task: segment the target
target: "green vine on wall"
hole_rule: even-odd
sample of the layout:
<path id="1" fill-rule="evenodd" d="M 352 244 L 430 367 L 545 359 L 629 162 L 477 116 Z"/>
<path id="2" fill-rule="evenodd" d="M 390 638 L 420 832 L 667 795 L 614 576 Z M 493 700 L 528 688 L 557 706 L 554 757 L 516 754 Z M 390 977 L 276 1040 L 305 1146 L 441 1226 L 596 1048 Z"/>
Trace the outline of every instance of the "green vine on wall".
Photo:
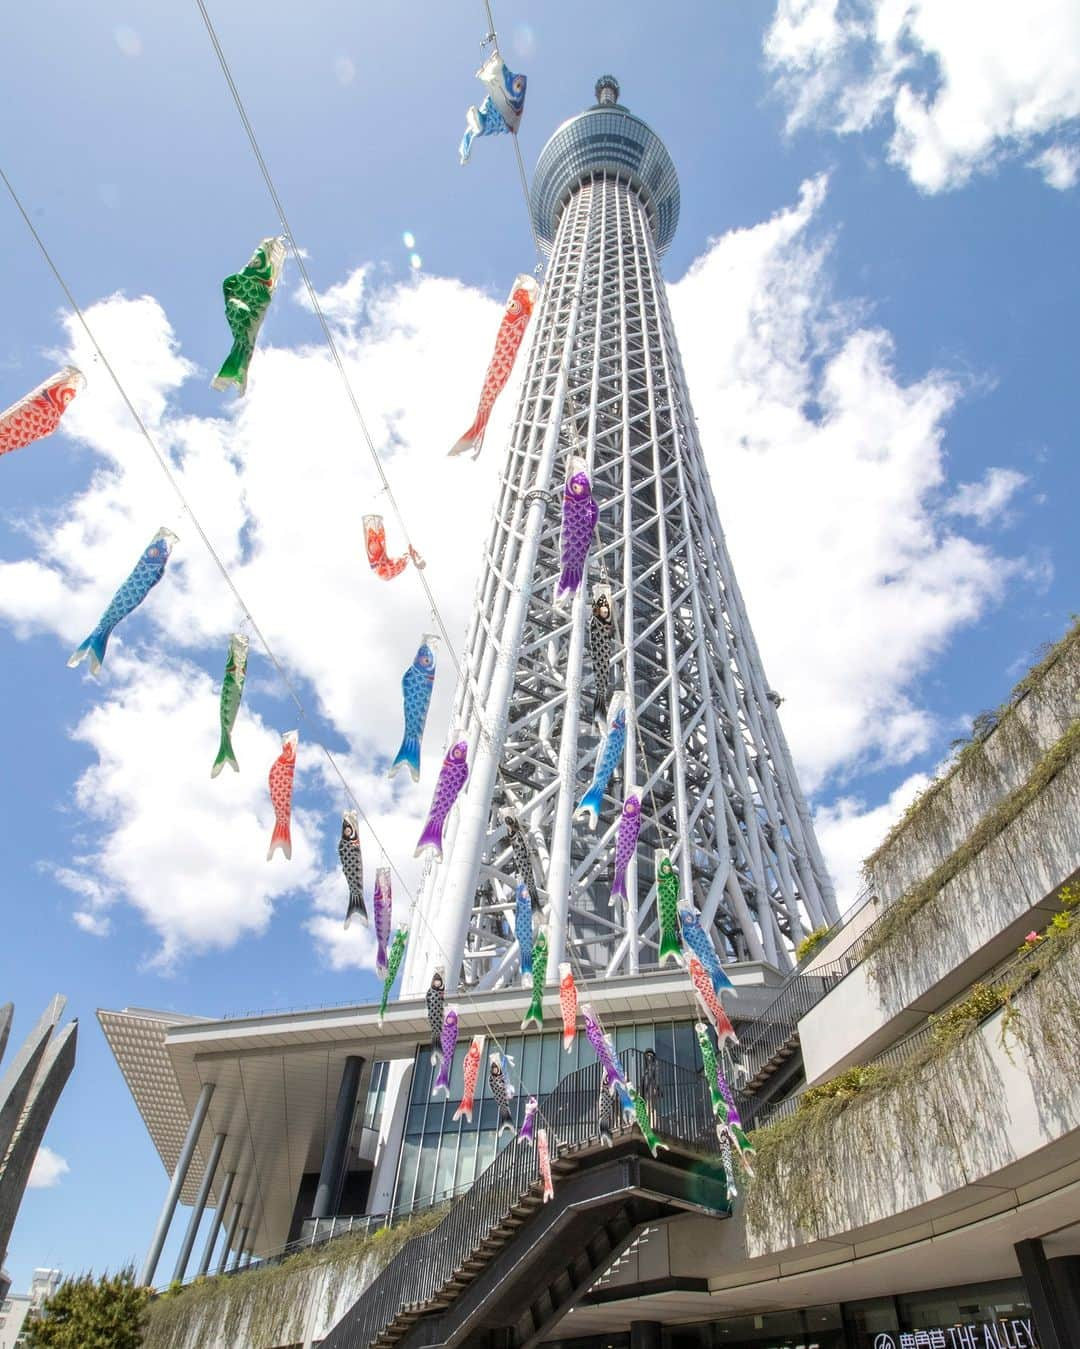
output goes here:
<path id="1" fill-rule="evenodd" d="M 994 983 L 974 983 L 965 998 L 929 1021 L 930 1033 L 903 1063 L 856 1066 L 803 1093 L 795 1114 L 750 1134 L 756 1150 L 755 1173 L 745 1205 L 748 1232 L 764 1239 L 785 1216 L 811 1237 L 827 1236 L 836 1206 L 834 1192 L 838 1175 L 844 1168 L 836 1124 L 843 1117 L 854 1129 L 854 1151 L 847 1160 L 855 1163 L 867 1157 L 879 1165 L 906 1156 L 908 1166 L 926 1155 L 932 1141 L 943 1145 L 962 1167 L 965 1142 L 976 1129 L 975 1115 L 965 1104 L 986 1094 L 995 1084 L 987 1080 L 986 1049 L 974 1033 L 988 1017 L 1002 1010 L 999 1041 L 1008 1053 L 1010 1038 L 1020 1042 L 1035 1064 L 1042 1063 L 1050 1070 L 1045 1079 L 1072 1082 L 1075 1075 L 1075 1032 L 1080 1020 L 1080 990 L 1072 980 L 1049 973 L 1080 939 L 1080 885 L 1069 884 L 1058 894 L 1062 907 L 1042 932 L 1030 934 L 1017 959 Z"/>
<path id="2" fill-rule="evenodd" d="M 964 842 L 927 877 L 888 908 L 874 926 L 864 949 L 864 958 L 871 959 L 870 974 L 879 978 L 883 970 L 873 958 L 908 928 L 913 918 L 928 904 L 1031 804 L 1080 751 L 1080 719 L 1076 719 L 1048 751 L 1023 783 L 994 807 L 980 822 Z"/>
<path id="3" fill-rule="evenodd" d="M 367 1233 L 346 1235 L 306 1249 L 276 1264 L 257 1267 L 232 1275 L 197 1279 L 180 1289 L 170 1289 L 151 1303 L 144 1349 L 181 1349 L 185 1346 L 244 1343 L 249 1349 L 299 1341 L 304 1335 L 304 1322 L 320 1277 L 325 1277 L 326 1316 L 330 1315 L 344 1270 L 368 1261 L 372 1279 L 409 1239 L 435 1226 L 445 1215 L 447 1206 L 439 1206 L 399 1224 Z"/>
<path id="4" fill-rule="evenodd" d="M 1025 697 L 1044 680 L 1054 666 L 1080 644 L 1080 616 L 1073 616 L 1072 626 L 1060 640 L 1048 648 L 1039 660 L 1013 688 L 1007 702 L 993 712 L 980 713 L 973 723 L 971 740 L 953 743 L 959 747 L 947 770 L 932 782 L 911 801 L 901 817 L 889 831 L 882 842 L 863 864 L 864 877 L 871 879 L 874 865 L 908 829 L 917 817 L 924 813 L 961 768 L 983 754 L 985 743 L 993 732 L 1005 726 Z"/>

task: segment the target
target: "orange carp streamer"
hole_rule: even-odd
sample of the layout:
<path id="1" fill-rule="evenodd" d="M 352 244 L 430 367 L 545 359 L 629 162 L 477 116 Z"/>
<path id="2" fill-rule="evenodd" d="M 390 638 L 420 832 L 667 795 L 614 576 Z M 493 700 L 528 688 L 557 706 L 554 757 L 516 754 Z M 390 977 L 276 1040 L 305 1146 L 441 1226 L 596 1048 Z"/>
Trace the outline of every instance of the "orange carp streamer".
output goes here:
<path id="1" fill-rule="evenodd" d="M 515 279 L 498 333 L 494 352 L 488 368 L 474 422 L 448 453 L 453 457 L 471 450 L 474 459 L 479 455 L 488 421 L 496 400 L 508 381 L 511 372 L 538 294 L 538 284 L 532 277 L 520 275 Z"/>

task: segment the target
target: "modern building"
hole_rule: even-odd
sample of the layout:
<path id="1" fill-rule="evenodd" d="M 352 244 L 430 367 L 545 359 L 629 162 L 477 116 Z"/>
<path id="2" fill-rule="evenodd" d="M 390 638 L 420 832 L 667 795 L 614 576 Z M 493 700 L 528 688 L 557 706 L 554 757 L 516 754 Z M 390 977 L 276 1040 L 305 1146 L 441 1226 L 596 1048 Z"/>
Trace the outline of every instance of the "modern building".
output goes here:
<path id="1" fill-rule="evenodd" d="M 77 1040 L 77 1020 L 57 1031 L 67 998 L 59 994 L 54 997 L 40 1019 L 9 1063 L 0 1084 L 0 1267 L 1 1271 L 12 1231 L 37 1152 L 54 1109 L 74 1065 Z M 13 1019 L 13 1006 L 9 1002 L 0 1008 L 0 1058 L 5 1050 Z M 0 1297 L 7 1295 L 8 1281 L 0 1274 Z"/>
<path id="2" fill-rule="evenodd" d="M 693 1349 L 699 1346 L 1052 1349 L 1080 1343 L 1080 1090 L 1071 1064 L 1080 1004 L 1080 947 L 1070 918 L 1080 864 L 1080 627 L 1050 652 L 1000 713 L 869 860 L 867 893 L 841 921 L 726 551 L 695 428 L 658 265 L 678 220 L 678 179 L 662 141 L 620 103 L 616 81 L 602 77 L 595 106 L 560 126 L 541 154 L 533 185 L 534 227 L 552 254 L 536 315 L 455 709 L 455 740 L 467 740 L 471 776 L 441 864 L 426 873 L 413 917 L 402 995 L 379 1025 L 376 1007 L 357 1006 L 212 1020 L 128 1009 L 98 1016 L 172 1181 L 142 1276 L 152 1282 L 177 1202 L 193 1206 L 174 1277 L 190 1277 L 197 1238 L 204 1237 L 199 1273 L 276 1257 L 289 1242 L 327 1242 L 331 1274 L 298 1265 L 288 1320 L 240 1310 L 215 1320 L 200 1297 L 182 1345 L 470 1346 L 474 1349 Z M 695 1025 L 701 1013 L 685 968 L 660 964 L 656 858 L 666 852 L 738 995 L 728 1004 L 741 1044 L 720 1058 L 757 1147 L 754 1179 L 737 1171 L 714 1121 Z M 524 1031 L 517 886 L 532 887 L 549 947 L 547 1013 L 556 1018 L 558 969 L 564 961 L 644 1099 L 644 1120 L 665 1146 L 653 1157 L 637 1125 L 601 1130 L 600 1066 L 582 1032 L 567 1053 L 554 1029 Z M 533 1093 L 553 1152 L 554 1197 L 543 1202 L 536 1148 L 498 1136 L 498 1106 L 482 1073 L 472 1120 L 453 1119 L 466 1047 L 477 1034 L 509 1060 L 516 1128 Z M 604 672 L 589 634 L 595 586 L 611 596 L 615 617 L 609 691 L 625 695 L 626 746 L 594 831 L 574 815 L 600 748 L 594 705 Z M 600 507 L 584 585 L 568 606 L 554 605 L 563 481 L 583 470 Z M 460 1021 L 450 1100 L 434 1099 L 426 993 L 437 968 Z M 619 813 L 633 786 L 643 820 L 622 902 L 608 903 Z M 393 1257 L 332 1256 L 338 1234 L 397 1224 L 422 1216 Z M 223 1300 L 257 1296 L 241 1278 L 218 1284 Z M 797 965 L 793 950 L 814 928 L 818 945 Z"/>
<path id="3" fill-rule="evenodd" d="M 30 1314 L 38 1312 L 59 1285 L 61 1278 L 61 1271 L 49 1268 L 36 1268 L 33 1272 L 31 1288 L 28 1294 L 10 1294 L 0 1300 L 0 1349 L 16 1349 L 25 1344 L 26 1321 Z"/>

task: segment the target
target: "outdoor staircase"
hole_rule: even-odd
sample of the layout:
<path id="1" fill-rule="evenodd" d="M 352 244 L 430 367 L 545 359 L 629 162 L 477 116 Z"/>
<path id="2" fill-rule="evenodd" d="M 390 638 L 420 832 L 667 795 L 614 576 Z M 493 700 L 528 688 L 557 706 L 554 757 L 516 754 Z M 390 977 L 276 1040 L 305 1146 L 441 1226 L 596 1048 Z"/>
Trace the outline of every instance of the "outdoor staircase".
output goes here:
<path id="1" fill-rule="evenodd" d="M 702 1076 L 661 1063 L 657 1132 L 670 1147 L 652 1159 L 636 1127 L 617 1129 L 611 1149 L 600 1144 L 595 1117 L 600 1068 L 595 1063 L 564 1080 L 541 1104 L 540 1115 L 561 1142 L 553 1164 L 554 1198 L 545 1205 L 533 1147 L 509 1143 L 436 1228 L 409 1241 L 322 1342 L 322 1349 L 438 1349 L 467 1344 L 470 1349 L 533 1349 L 648 1225 L 686 1210 L 722 1218 L 731 1215 L 708 1094 Z M 632 1079 L 640 1065 L 627 1063 Z"/>

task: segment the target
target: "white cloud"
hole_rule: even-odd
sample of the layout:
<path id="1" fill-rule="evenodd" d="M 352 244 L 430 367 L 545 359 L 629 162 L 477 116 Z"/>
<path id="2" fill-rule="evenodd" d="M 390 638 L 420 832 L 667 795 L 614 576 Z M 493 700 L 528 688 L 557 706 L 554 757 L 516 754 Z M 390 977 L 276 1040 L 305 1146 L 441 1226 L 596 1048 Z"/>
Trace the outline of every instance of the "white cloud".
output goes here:
<path id="1" fill-rule="evenodd" d="M 891 123 L 890 156 L 921 190 L 935 192 L 959 186 L 1006 155 L 1025 151 L 1038 139 L 1065 127 L 1080 116 L 1080 8 L 1071 0 L 1033 0 L 1022 8 L 1004 0 L 850 0 L 779 0 L 764 45 L 766 59 L 789 106 L 789 127 L 819 121 L 841 134 L 860 132 L 879 120 Z M 1068 186 L 1068 150 L 1055 155 L 1052 149 L 1041 157 L 1040 167 L 1052 186 Z"/>
<path id="2" fill-rule="evenodd" d="M 1027 480 L 1024 474 L 1008 468 L 990 467 L 981 481 L 972 483 L 961 483 L 952 497 L 946 502 L 945 510 L 950 515 L 971 517 L 984 527 L 1002 514 L 1018 490 Z"/>
<path id="3" fill-rule="evenodd" d="M 815 831 L 828 867 L 836 885 L 839 910 L 843 913 L 863 888 L 862 865 L 910 803 L 932 781 L 929 775 L 918 773 L 907 778 L 879 805 L 871 807 L 861 799 L 844 796 L 827 805 L 818 806 L 814 816 Z"/>
<path id="4" fill-rule="evenodd" d="M 908 690 L 952 635 L 999 595 L 1014 565 L 964 536 L 946 511 L 944 424 L 962 390 L 940 371 L 903 384 L 893 369 L 890 335 L 862 323 L 859 305 L 836 300 L 827 271 L 830 244 L 815 224 L 828 185 L 817 179 L 771 220 L 715 241 L 671 294 L 690 383 L 736 566 L 799 764 L 810 786 L 869 762 L 904 763 L 930 743 L 933 720 Z M 60 437 L 74 437 L 94 455 L 85 489 L 24 525 L 28 556 L 0 562 L 0 616 L 19 636 L 47 631 L 64 643 L 58 661 L 87 633 L 159 524 L 180 535 L 164 580 L 114 636 L 100 681 L 75 673 L 90 703 L 73 732 L 92 757 L 74 792 L 89 831 L 53 873 L 79 899 L 73 920 L 89 935 L 103 935 L 132 908 L 157 937 L 156 966 L 263 933 L 280 903 L 302 894 L 303 923 L 330 968 L 372 968 L 373 934 L 357 926 L 344 933 L 345 885 L 333 856 L 346 794 L 302 721 L 292 863 L 264 860 L 272 821 L 266 779 L 284 732 L 298 721 L 255 639 L 235 738 L 242 773 L 209 780 L 218 727 L 217 691 L 228 635 L 243 619 L 217 568 L 80 334 L 69 325 L 71 353 L 91 382 L 67 412 Z M 156 300 L 109 297 L 87 314 L 209 535 L 404 878 L 395 882 L 395 923 L 405 915 L 420 872 L 412 856 L 449 717 L 455 671 L 442 647 L 420 786 L 383 776 L 401 734 L 400 678 L 433 618 L 413 570 L 386 584 L 367 569 L 360 526 L 365 511 L 384 513 L 392 551 L 406 543 L 324 347 L 275 348 L 272 308 L 244 400 L 223 399 L 217 416 L 185 415 L 179 401 L 195 371 Z M 343 359 L 456 646 L 462 647 L 515 387 L 503 393 L 479 463 L 448 459 L 446 451 L 471 420 L 502 305 L 456 281 L 425 276 L 382 287 L 361 267 L 324 294 Z M 364 831 L 369 894 L 379 851 Z M 275 306 L 298 299 L 282 289 Z"/>
<path id="5" fill-rule="evenodd" d="M 717 239 L 670 293 L 699 428 L 735 566 L 770 680 L 786 699 L 781 715 L 805 782 L 814 789 L 831 773 L 872 762 L 903 764 L 929 746 L 933 720 L 908 694 L 913 676 L 927 666 L 961 624 L 972 622 L 999 595 L 1016 565 L 953 530 L 939 504 L 946 481 L 944 426 L 962 391 L 956 381 L 938 370 L 905 384 L 895 374 L 890 334 L 860 324 L 858 308 L 835 305 L 827 272 L 828 248 L 815 238 L 814 222 L 827 186 L 819 179 L 804 186 L 798 204 L 758 226 Z"/>
<path id="6" fill-rule="evenodd" d="M 1032 161 L 1033 166 L 1039 169 L 1048 185 L 1060 191 L 1064 191 L 1074 187 L 1080 177 L 1080 147 L 1057 144 L 1049 147 Z"/>
<path id="7" fill-rule="evenodd" d="M 74 732 L 95 757 L 76 787 L 76 802 L 94 825 L 93 843 L 56 877 L 80 898 L 73 920 L 88 934 L 104 934 L 119 900 L 135 908 L 161 940 L 153 960 L 159 965 L 263 931 L 278 900 L 314 885 L 316 901 L 338 888 L 338 914 L 344 913 L 343 879 L 325 877 L 346 796 L 302 725 L 297 795 L 315 788 L 319 817 L 299 811 L 293 862 L 264 861 L 271 822 L 266 777 L 283 731 L 296 724 L 296 712 L 279 712 L 284 694 L 255 639 L 235 741 L 243 772 L 208 778 L 217 740 L 217 693 L 228 635 L 243 618 L 193 526 L 80 333 L 69 323 L 70 355 L 91 380 L 65 418 L 64 433 L 92 449 L 96 467 L 84 491 L 24 524 L 31 556 L 0 563 L 0 616 L 19 634 L 54 632 L 68 651 L 87 633 L 159 524 L 180 535 L 163 581 L 112 639 L 100 682 L 80 674 L 94 704 Z M 177 403 L 193 373 L 157 301 L 114 296 L 89 308 L 88 318 L 217 549 L 331 747 L 339 753 L 351 785 L 413 887 L 419 871 L 406 865 L 430 797 L 431 771 L 418 788 L 381 776 L 401 737 L 401 678 L 433 616 L 412 569 L 390 584 L 376 579 L 366 564 L 360 517 L 369 510 L 385 514 L 391 550 L 404 549 L 404 537 L 377 477 L 337 373 L 323 347 L 274 348 L 272 310 L 245 400 L 223 399 L 218 417 L 186 417 Z M 338 343 L 456 646 L 461 647 L 498 468 L 497 453 L 517 391 L 508 388 L 493 419 L 487 456 L 472 465 L 445 453 L 472 418 L 502 305 L 453 281 L 426 278 L 378 292 L 366 287 L 362 268 L 323 297 L 338 327 Z M 424 751 L 428 768 L 438 760 L 454 683 L 453 665 L 443 645 Z M 330 961 L 370 965 L 374 959 L 350 932 L 346 944 L 316 933 Z M 268 695 L 276 699 L 273 728 L 256 715 Z"/>
<path id="8" fill-rule="evenodd" d="M 265 930 L 275 900 L 309 884 L 316 873 L 320 831 L 309 811 L 293 807 L 293 861 L 265 861 L 274 818 L 266 783 L 268 770 L 280 750 L 280 737 L 249 710 L 238 719 L 233 739 L 241 773 L 226 772 L 211 782 L 209 770 L 218 744 L 217 701 L 209 676 L 183 659 L 153 651 L 138 659 L 119 653 L 112 657 L 112 676 L 95 707 L 78 723 L 73 735 L 92 749 L 96 759 L 76 783 L 75 801 L 92 824 L 90 851 L 78 870 L 85 895 L 100 891 L 96 906 L 82 912 L 100 922 L 102 908 L 123 895 L 161 939 L 153 964 L 165 968 L 185 954 L 230 947 L 242 936 Z M 312 756 L 301 747 L 301 769 Z M 85 916 L 79 926 L 93 931 Z"/>
<path id="9" fill-rule="evenodd" d="M 46 865 L 45 869 L 51 872 L 58 882 L 84 901 L 84 908 L 73 910 L 72 917 L 77 926 L 90 935 L 105 937 L 111 930 L 111 924 L 106 912 L 116 900 L 116 894 L 89 870 L 80 870 L 66 866 Z M 77 858 L 79 867 L 92 866 L 92 858 Z"/>
<path id="10" fill-rule="evenodd" d="M 40 1145 L 33 1162 L 26 1188 L 33 1189 L 53 1188 L 59 1185 L 62 1177 L 70 1172 L 69 1162 L 45 1145 Z"/>

